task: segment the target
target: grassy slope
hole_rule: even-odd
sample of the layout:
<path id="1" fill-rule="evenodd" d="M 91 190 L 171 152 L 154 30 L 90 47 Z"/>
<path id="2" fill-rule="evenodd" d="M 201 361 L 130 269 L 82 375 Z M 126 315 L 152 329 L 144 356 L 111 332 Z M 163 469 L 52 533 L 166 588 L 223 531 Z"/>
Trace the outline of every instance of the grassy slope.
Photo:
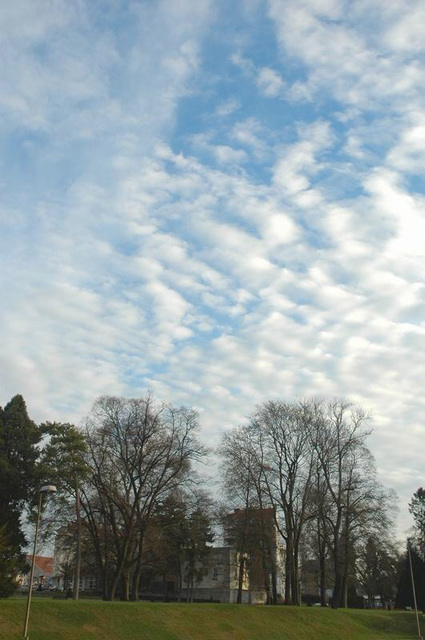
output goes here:
<path id="1" fill-rule="evenodd" d="M 85 600 L 78 602 L 37 598 L 33 600 L 30 624 L 30 640 L 236 640 L 394 640 L 398 638 L 417 637 L 414 614 L 405 612 L 346 610 L 333 611 L 316 608 L 272 607 L 202 604 L 122 603 Z M 18 598 L 0 601 L 0 640 L 17 640 L 21 638 L 25 604 L 24 599 Z"/>

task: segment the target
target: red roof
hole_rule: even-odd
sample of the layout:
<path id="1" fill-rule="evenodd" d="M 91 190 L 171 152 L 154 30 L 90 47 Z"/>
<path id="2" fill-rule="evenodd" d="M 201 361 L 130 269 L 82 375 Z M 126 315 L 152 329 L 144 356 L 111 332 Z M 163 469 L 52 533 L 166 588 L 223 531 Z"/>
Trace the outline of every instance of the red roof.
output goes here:
<path id="1" fill-rule="evenodd" d="M 53 572 L 54 558 L 52 557 L 38 556 L 38 554 L 35 558 L 35 566 L 41 574 L 47 577 L 51 576 Z M 32 555 L 27 555 L 26 559 L 29 565 L 32 561 Z"/>

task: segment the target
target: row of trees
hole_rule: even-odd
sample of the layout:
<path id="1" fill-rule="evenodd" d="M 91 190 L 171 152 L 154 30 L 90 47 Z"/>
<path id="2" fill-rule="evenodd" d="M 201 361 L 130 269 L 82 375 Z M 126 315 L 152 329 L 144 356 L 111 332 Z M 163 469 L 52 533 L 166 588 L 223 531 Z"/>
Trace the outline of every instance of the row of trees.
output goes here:
<path id="1" fill-rule="evenodd" d="M 311 399 L 292 403 L 268 402 L 257 408 L 246 424 L 225 433 L 220 450 L 225 472 L 225 482 L 228 498 L 245 509 L 273 507 L 276 526 L 283 542 L 285 554 L 285 602 L 300 605 L 300 554 L 303 549 L 308 549 L 307 556 L 316 560 L 318 567 L 321 603 L 325 604 L 327 586 L 332 585 L 334 607 L 347 606 L 348 581 L 354 575 L 365 583 L 372 582 L 371 569 L 372 561 L 379 564 L 375 573 L 381 574 L 392 572 L 387 562 L 394 557 L 394 545 L 391 540 L 394 504 L 394 495 L 383 488 L 377 480 L 373 457 L 365 444 L 369 434 L 368 417 L 363 411 L 342 400 L 324 401 Z M 376 584 L 375 588 L 385 589 L 383 585 Z M 276 591 L 270 595 L 276 601 Z"/>
<path id="2" fill-rule="evenodd" d="M 163 548 L 166 540 L 171 546 L 179 541 L 179 562 L 185 561 L 192 575 L 202 550 L 212 539 L 210 520 L 210 499 L 199 488 L 199 479 L 191 466 L 204 458 L 208 450 L 198 440 L 199 421 L 195 411 L 155 402 L 151 396 L 139 399 L 104 397 L 98 399 L 81 430 L 71 424 L 46 422 L 38 426 L 29 419 L 24 399 L 18 394 L 0 412 L 0 595 L 8 595 L 16 588 L 15 576 L 25 568 L 24 513 L 31 519 L 40 485 L 48 482 L 56 485 L 58 491 L 49 506 L 46 531 L 62 533 L 75 539 L 74 597 L 78 598 L 78 590 L 81 561 L 85 545 L 94 554 L 96 574 L 106 600 L 114 598 L 119 585 L 122 599 L 138 599 L 145 542 L 148 538 L 147 531 L 169 515 L 168 528 L 161 533 Z M 151 558 L 155 557 L 155 549 L 149 549 Z"/>
<path id="3" fill-rule="evenodd" d="M 209 453 L 199 440 L 199 420 L 195 410 L 156 402 L 150 395 L 137 399 L 103 397 L 97 400 L 82 429 L 67 423 L 45 423 L 37 427 L 28 417 L 23 397 L 17 395 L 0 413 L 0 534 L 2 595 L 6 595 L 13 587 L 14 574 L 22 567 L 24 539 L 21 516 L 26 505 L 30 513 L 37 487 L 48 480 L 59 488 L 49 515 L 49 527 L 70 536 L 75 550 L 73 565 L 74 598 L 78 596 L 81 560 L 88 548 L 104 598 L 113 599 L 118 591 L 123 599 L 137 599 L 142 581 L 149 572 L 160 576 L 177 575 L 186 584 L 189 596 L 197 577 L 197 570 L 213 539 L 212 500 L 202 486 L 193 464 L 204 460 Z M 271 535 L 269 520 L 255 515 L 271 513 L 285 554 L 285 602 L 300 604 L 301 558 L 316 561 L 323 605 L 327 587 L 332 587 L 334 606 L 346 606 L 349 580 L 358 580 L 370 594 L 387 594 L 394 579 L 395 551 L 390 537 L 394 496 L 378 483 L 373 458 L 365 443 L 370 432 L 366 413 L 342 400 L 322 401 L 311 399 L 292 403 L 268 402 L 257 408 L 245 425 L 225 432 L 219 450 L 226 501 L 221 512 L 237 507 L 239 516 L 231 521 L 224 519 L 227 534 L 239 551 L 240 596 L 244 571 L 252 571 L 256 560 L 271 578 L 267 586 L 270 602 L 278 602 L 276 536 Z"/>
<path id="4" fill-rule="evenodd" d="M 201 460 L 207 453 L 198 438 L 198 417 L 195 411 L 155 402 L 151 396 L 139 399 L 104 397 L 98 399 L 86 421 L 84 432 L 77 431 L 72 425 L 47 424 L 42 427 L 52 437 L 40 456 L 47 475 L 59 487 L 60 511 L 69 520 L 69 506 L 73 503 L 76 542 L 74 592 L 77 598 L 82 542 L 88 540 L 95 559 L 97 581 L 101 585 L 104 599 L 114 599 L 118 588 L 122 599 L 137 601 L 146 557 L 154 558 L 159 546 L 164 547 L 166 540 L 176 554 L 178 570 L 181 574 L 183 547 L 190 566 L 194 567 L 198 558 L 192 538 L 203 514 L 207 521 L 208 499 L 197 487 L 198 480 L 193 468 L 193 462 Z M 206 543 L 211 536 L 206 522 L 204 537 Z M 151 548 L 153 538 L 161 540 L 156 550 Z M 153 537 L 152 530 L 157 530 L 161 521 L 165 526 Z M 147 554 L 146 544 L 151 544 Z"/>

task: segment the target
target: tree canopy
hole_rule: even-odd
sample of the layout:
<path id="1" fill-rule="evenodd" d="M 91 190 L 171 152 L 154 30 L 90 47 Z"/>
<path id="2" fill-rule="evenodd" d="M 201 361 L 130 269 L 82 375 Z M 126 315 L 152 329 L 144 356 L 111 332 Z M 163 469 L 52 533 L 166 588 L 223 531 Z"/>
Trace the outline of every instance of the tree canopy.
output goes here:
<path id="1" fill-rule="evenodd" d="M 37 461 L 39 454 L 37 446 L 41 437 L 41 431 L 28 415 L 26 404 L 21 395 L 15 395 L 0 412 L 0 522 L 2 563 L 0 567 L 0 580 L 3 585 L 3 594 L 8 592 L 7 583 L 12 590 L 14 586 L 14 572 L 9 571 L 9 566 L 12 559 L 16 566 L 24 566 L 24 557 L 22 550 L 26 542 L 22 519 L 23 512 L 31 503 L 38 479 L 38 472 Z"/>

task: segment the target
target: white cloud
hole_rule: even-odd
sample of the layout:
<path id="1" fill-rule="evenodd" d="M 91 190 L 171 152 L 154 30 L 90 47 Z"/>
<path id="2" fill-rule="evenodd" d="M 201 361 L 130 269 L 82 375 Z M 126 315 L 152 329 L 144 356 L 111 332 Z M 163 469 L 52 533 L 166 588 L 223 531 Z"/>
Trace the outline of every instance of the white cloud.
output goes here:
<path id="1" fill-rule="evenodd" d="M 260 92 L 268 98 L 272 98 L 284 95 L 285 83 L 282 77 L 278 74 L 276 70 L 266 66 L 260 67 L 254 64 L 252 60 L 243 56 L 240 50 L 231 55 L 230 61 L 236 66 L 239 67 L 245 76 L 254 80 Z"/>
<path id="2" fill-rule="evenodd" d="M 236 51 L 230 56 L 230 60 L 235 66 L 240 68 L 242 71 L 248 75 L 255 73 L 255 66 L 253 62 L 247 58 L 242 55 L 241 51 Z"/>
<path id="3" fill-rule="evenodd" d="M 285 86 L 284 82 L 277 72 L 272 69 L 267 67 L 264 67 L 259 70 L 257 78 L 257 84 L 260 90 L 268 97 L 276 97 L 280 95 Z"/>
<path id="4" fill-rule="evenodd" d="M 266 150 L 266 145 L 263 139 L 262 132 L 263 134 L 263 127 L 257 119 L 253 118 L 248 118 L 248 119 L 237 122 L 234 125 L 230 136 L 240 144 L 250 149 L 259 157 L 263 156 Z"/>
<path id="5" fill-rule="evenodd" d="M 424 52 L 424 42 L 420 40 L 417 26 L 425 16 L 423 4 L 418 0 L 408 8 L 399 4 L 396 11 L 392 11 L 388 3 L 381 0 L 371 9 L 370 3 L 360 2 L 354 5 L 344 0 L 332 2 L 269 0 L 269 12 L 276 25 L 277 37 L 282 50 L 305 64 L 308 72 L 308 77 L 305 83 L 296 82 L 292 92 L 292 98 L 310 97 L 325 90 L 343 104 L 374 110 L 379 105 L 391 105 L 391 109 L 403 112 L 412 107 L 412 100 L 423 104 L 423 96 L 420 89 L 425 79 L 423 66 L 411 56 Z M 411 12 L 416 17 L 412 21 Z"/>
<path id="6" fill-rule="evenodd" d="M 339 0 L 269 1 L 278 46 L 257 47 L 255 20 L 262 20 L 261 4 L 252 3 L 248 33 L 240 33 L 241 50 L 227 67 L 229 51 L 236 45 L 213 22 L 224 18 L 219 7 L 187 0 L 121 5 L 128 30 L 120 30 L 114 2 L 100 21 L 96 6 L 83 2 L 28 3 L 20 0 L 5 8 L 0 26 L 7 39 L 0 71 L 2 126 L 7 137 L 1 189 L 3 313 L 0 319 L 3 402 L 22 391 L 35 419 L 80 420 L 98 393 L 138 394 L 150 387 L 167 400 L 201 407 L 204 437 L 214 445 L 221 430 L 240 421 L 264 398 L 343 394 L 373 410 L 376 427 L 373 443 L 382 477 L 393 480 L 406 500 L 422 479 L 424 323 L 425 289 L 423 280 L 425 205 L 421 183 L 424 145 L 422 44 L 417 26 L 422 15 L 421 5 Z M 214 49 L 207 52 L 207 33 L 213 33 Z M 298 100 L 296 105 L 262 96 Z"/>
<path id="7" fill-rule="evenodd" d="M 398 142 L 391 149 L 386 160 L 390 166 L 402 172 L 421 175 L 423 171 L 423 160 L 425 152 L 425 116 L 421 114 L 414 117 L 414 122 L 410 125 L 407 123 L 405 128 L 400 132 Z"/>
<path id="8" fill-rule="evenodd" d="M 195 134 L 192 138 L 192 142 L 199 148 L 206 151 L 214 157 L 219 164 L 237 164 L 246 162 L 248 160 L 248 156 L 245 150 L 238 148 L 231 147 L 230 145 L 217 144 L 211 143 L 212 135 L 210 132 L 209 134 Z"/>
<path id="9" fill-rule="evenodd" d="M 394 258 L 404 255 L 425 257 L 425 198 L 408 193 L 398 183 L 398 176 L 392 172 L 383 170 L 376 170 L 365 182 L 365 187 L 374 197 L 374 204 L 376 209 L 393 221 L 393 235 L 388 247 L 388 252 Z"/>
<path id="10" fill-rule="evenodd" d="M 98 27 L 96 9 L 86 2 L 68 3 L 57 0 L 49 4 L 19 0 L 4 12 L 0 30 L 8 45 L 1 50 L 3 56 L 0 75 L 0 105 L 4 125 L 45 132 L 53 143 L 58 140 L 57 153 L 63 153 L 63 146 L 78 137 L 95 140 L 102 145 L 114 135 L 119 140 L 122 132 L 136 131 L 147 147 L 161 130 L 172 123 L 177 99 L 187 94 L 189 80 L 199 63 L 197 39 L 201 37 L 210 16 L 210 3 L 206 0 L 194 4 L 182 0 L 176 3 L 163 0 L 155 5 L 133 4 L 128 9 L 133 16 L 126 44 L 109 28 Z M 117 95 L 116 86 L 118 78 L 123 90 Z"/>
<path id="11" fill-rule="evenodd" d="M 230 115 L 240 108 L 239 102 L 235 99 L 231 99 L 223 102 L 216 108 L 216 115 L 220 117 L 226 117 Z"/>
<path id="12" fill-rule="evenodd" d="M 277 163 L 274 169 L 274 181 L 277 186 L 289 194 L 296 194 L 309 188 L 310 184 L 309 176 L 319 171 L 321 166 L 316 157 L 330 146 L 332 139 L 329 123 L 323 122 L 319 122 L 312 125 L 302 127 L 301 136 L 301 140 L 292 145 L 288 148 L 282 150 L 282 157 Z"/>

